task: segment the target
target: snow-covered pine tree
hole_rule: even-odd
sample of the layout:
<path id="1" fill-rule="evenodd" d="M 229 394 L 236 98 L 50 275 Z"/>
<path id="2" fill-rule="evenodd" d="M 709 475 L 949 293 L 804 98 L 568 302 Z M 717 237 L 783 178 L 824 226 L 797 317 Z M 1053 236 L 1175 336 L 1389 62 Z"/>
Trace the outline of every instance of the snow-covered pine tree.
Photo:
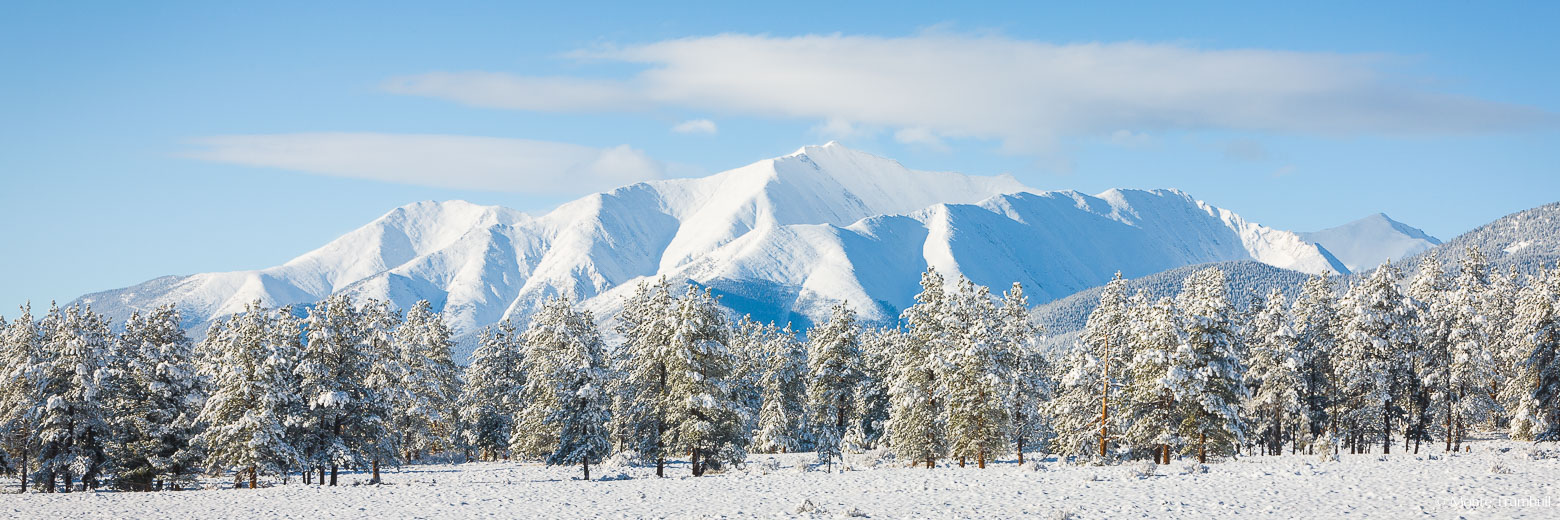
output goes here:
<path id="1" fill-rule="evenodd" d="M 402 434 L 393 430 L 396 411 L 409 408 L 414 398 L 410 392 L 410 367 L 404 362 L 395 338 L 402 321 L 401 314 L 386 301 L 371 299 L 358 309 L 363 340 L 360 346 L 366 359 L 367 374 L 363 376 L 364 398 L 357 408 L 358 423 L 363 425 L 364 435 L 358 439 L 363 458 L 368 460 L 371 471 L 370 484 L 381 483 L 380 467 L 382 463 L 399 464 Z"/>
<path id="2" fill-rule="evenodd" d="M 1146 293 L 1140 291 L 1129 299 L 1128 308 L 1133 358 L 1122 366 L 1130 372 L 1129 384 L 1125 390 L 1126 397 L 1118 408 L 1125 424 L 1121 439 L 1125 445 L 1151 453 L 1156 463 L 1169 464 L 1172 451 L 1181 449 L 1187 444 L 1179 435 L 1182 419 L 1170 373 L 1176 352 L 1183 342 L 1173 301 L 1169 297 L 1151 302 Z"/>
<path id="3" fill-rule="evenodd" d="M 296 321 L 277 319 L 283 312 L 269 313 L 258 300 L 246 305 L 245 310 L 213 325 L 199 348 L 203 361 L 199 366 L 202 374 L 209 378 L 211 393 L 195 420 L 206 427 L 191 442 L 205 455 L 204 466 L 209 473 L 235 471 L 235 478 L 247 478 L 249 488 L 255 488 L 260 474 L 281 474 L 301 463 L 302 457 L 289 440 L 289 417 L 301 404 L 292 370 L 297 354 L 299 331 Z"/>
<path id="4" fill-rule="evenodd" d="M 1412 376 L 1409 354 L 1418 350 L 1415 305 L 1399 290 L 1397 269 L 1388 262 L 1379 267 L 1370 276 L 1351 287 L 1341 303 L 1344 320 L 1343 335 L 1338 353 L 1334 357 L 1334 376 L 1339 386 L 1340 399 L 1336 407 L 1338 431 L 1346 437 L 1352 453 L 1364 452 L 1370 443 L 1377 440 L 1382 442 L 1384 452 L 1390 452 L 1392 427 L 1403 417 L 1405 379 Z"/>
<path id="5" fill-rule="evenodd" d="M 1416 440 L 1424 440 L 1433 428 L 1446 439 L 1449 450 L 1454 426 L 1456 394 L 1452 387 L 1454 356 L 1452 333 L 1455 313 L 1449 297 L 1451 284 L 1436 253 L 1433 249 L 1420 261 L 1419 269 L 1409 287 L 1409 295 L 1417 306 L 1418 328 L 1418 348 L 1411 362 L 1415 377 L 1411 387 L 1419 393 L 1410 400 L 1408 414 L 1410 421 L 1406 433 Z"/>
<path id="6" fill-rule="evenodd" d="M 641 283 L 633 294 L 625 300 L 622 312 L 618 316 L 617 330 L 624 338 L 624 343 L 612 352 L 613 383 L 611 387 L 613 402 L 611 429 L 617 451 L 631 451 L 643 460 L 656 460 L 657 476 L 664 476 L 665 458 L 672 453 L 665 443 L 666 432 L 670 426 L 667 409 L 669 376 L 668 369 L 671 342 L 679 324 L 677 303 L 671 292 L 671 286 L 664 277 L 653 284 Z"/>
<path id="7" fill-rule="evenodd" d="M 1079 344 L 1065 358 L 1056 398 L 1047 405 L 1047 413 L 1056 431 L 1055 445 L 1057 453 L 1083 460 L 1105 461 L 1111 456 L 1110 444 L 1119 437 L 1125 426 L 1120 415 L 1113 411 L 1121 407 L 1125 388 L 1130 382 L 1123 366 L 1132 359 L 1128 341 L 1130 329 L 1126 320 L 1127 297 L 1125 293 L 1126 283 L 1118 272 L 1102 290 L 1099 303 L 1089 316 Z"/>
<path id="8" fill-rule="evenodd" d="M 679 300 L 676 312 L 676 326 L 670 339 L 666 365 L 666 415 L 665 446 L 677 453 L 689 453 L 693 476 L 702 476 L 707 469 L 745 461 L 748 438 L 742 427 L 745 413 L 731 395 L 730 386 L 735 360 L 728 347 L 729 334 L 721 308 L 709 291 L 690 286 L 685 296 Z"/>
<path id="9" fill-rule="evenodd" d="M 339 467 L 367 467 L 370 463 L 378 441 L 388 436 L 385 426 L 383 407 L 373 389 L 365 382 L 372 365 L 365 313 L 356 308 L 345 294 L 329 296 L 311 308 L 305 321 L 307 337 L 296 372 L 300 378 L 301 394 L 308 406 L 305 422 L 308 438 L 305 453 L 318 469 L 330 468 L 330 485 L 337 485 Z"/>
<path id="10" fill-rule="evenodd" d="M 439 313 L 434 312 L 428 300 L 420 300 L 408 311 L 404 322 L 395 332 L 396 352 L 405 371 L 405 401 L 394 411 L 393 428 L 402 435 L 401 444 L 407 461 L 417 460 L 427 453 L 450 449 L 456 435 L 455 427 L 458 422 L 456 405 L 460 392 L 460 370 L 453 360 L 453 347 L 452 332 Z"/>
<path id="11" fill-rule="evenodd" d="M 803 419 L 806 396 L 807 350 L 789 327 L 781 328 L 768 324 L 760 327 L 756 335 L 760 355 L 756 358 L 758 373 L 757 381 L 760 395 L 759 415 L 753 435 L 753 444 L 755 451 L 766 453 L 785 453 L 799 451 L 807 445 Z"/>
<path id="12" fill-rule="evenodd" d="M 1294 452 L 1311 442 L 1307 439 L 1310 429 L 1305 412 L 1304 391 L 1305 383 L 1297 350 L 1298 340 L 1291 325 L 1283 293 L 1276 288 L 1260 300 L 1250 327 L 1252 342 L 1250 347 L 1244 381 L 1249 392 L 1244 407 L 1250 419 L 1251 430 L 1257 435 L 1269 455 L 1281 455 L 1286 437 L 1291 440 Z"/>
<path id="13" fill-rule="evenodd" d="M 1484 302 L 1490 294 L 1490 275 L 1485 258 L 1475 249 L 1471 249 L 1462 262 L 1455 286 L 1445 298 L 1445 318 L 1450 322 L 1448 340 L 1450 350 L 1447 386 L 1451 394 L 1448 403 L 1452 404 L 1448 449 L 1459 448 L 1469 427 L 1495 418 L 1499 409 L 1491 390 L 1498 387 L 1495 372 L 1497 367 L 1491 339 L 1503 336 L 1505 331 L 1488 328 L 1484 311 L 1497 308 Z M 1510 319 L 1503 318 L 1504 325 L 1509 325 Z"/>
<path id="14" fill-rule="evenodd" d="M 460 394 L 458 416 L 463 428 L 461 434 L 464 445 L 476 450 L 476 457 L 483 460 L 495 460 L 505 456 L 513 428 L 513 420 L 521 402 L 519 392 L 525 384 L 521 355 L 514 328 L 508 321 L 482 329 L 470 364 L 465 371 L 465 383 Z"/>
<path id="15" fill-rule="evenodd" d="M 40 333 L 32 315 L 30 304 L 24 304 L 20 309 L 21 313 L 0 332 L 0 441 L 11 464 L 11 469 L 18 474 L 20 492 L 26 492 L 28 476 L 32 474 L 32 462 L 37 453 L 38 433 L 38 421 L 46 404 L 42 392 L 39 370 L 48 354 L 43 350 Z"/>
<path id="16" fill-rule="evenodd" d="M 1241 380 L 1243 371 L 1237 351 L 1237 335 L 1230 317 L 1232 310 L 1226 292 L 1225 274 L 1215 266 L 1195 272 L 1186 278 L 1176 300 L 1184 342 L 1171 358 L 1170 383 L 1183 415 L 1180 434 L 1187 441 L 1186 452 L 1195 451 L 1200 462 L 1205 462 L 1210 449 L 1217 454 L 1229 454 L 1244 440 L 1244 426 L 1238 409 L 1242 398 Z"/>
<path id="17" fill-rule="evenodd" d="M 850 419 L 854 414 L 854 394 L 856 386 L 863 375 L 860 369 L 860 327 L 856 321 L 855 313 L 845 301 L 835 304 L 827 321 L 809 330 L 807 336 L 808 365 L 807 408 L 809 422 L 814 432 L 814 445 L 819 462 L 831 465 L 841 458 L 841 442 L 850 426 Z"/>
<path id="18" fill-rule="evenodd" d="M 1530 437 L 1537 441 L 1560 441 L 1560 268 L 1544 271 L 1532 278 L 1522 292 L 1515 316 L 1525 345 L 1521 348 L 1527 352 L 1523 366 L 1523 383 L 1530 389 L 1528 398 L 1523 402 L 1513 426 L 1523 437 Z"/>
<path id="19" fill-rule="evenodd" d="M 191 481 L 201 455 L 190 444 L 197 431 L 196 417 L 205 403 L 204 383 L 195 371 L 193 343 L 184 334 L 179 313 L 171 303 L 155 309 L 145 316 L 135 313 L 128 319 L 119 343 L 125 354 L 122 359 L 126 386 L 110 398 L 116 413 L 115 421 L 119 431 L 114 457 L 117 461 L 117 478 L 123 488 L 148 491 L 169 488 L 176 490 Z"/>
<path id="20" fill-rule="evenodd" d="M 942 276 L 929 266 L 921 277 L 921 291 L 916 297 L 916 303 L 901 313 L 907 330 L 897 337 L 899 343 L 895 349 L 889 388 L 890 414 L 888 425 L 889 444 L 898 458 L 915 464 L 924 461 L 928 468 L 933 468 L 937 459 L 945 453 L 947 448 L 945 430 L 942 422 L 944 402 L 940 395 L 940 360 L 950 341 L 949 334 L 944 328 L 944 316 L 949 306 Z"/>
<path id="21" fill-rule="evenodd" d="M 107 410 L 99 391 L 111 375 L 108 366 L 115 339 L 104 319 L 87 307 L 74 305 L 62 310 L 53 305 L 41 324 L 43 349 L 51 354 L 38 367 L 44 407 L 39 417 L 40 467 L 45 485 L 51 488 L 58 477 L 65 491 L 71 490 L 73 479 L 79 475 L 83 489 L 97 486 L 106 462 L 106 449 L 112 434 Z"/>
<path id="22" fill-rule="evenodd" d="M 943 353 L 943 389 L 947 399 L 944 411 L 950 454 L 958 458 L 961 466 L 970 458 L 975 459 L 979 467 L 984 468 L 986 459 L 1007 449 L 1009 421 L 1007 399 L 1014 361 L 1006 343 L 1000 339 L 1002 321 L 988 289 L 961 277 L 945 326 L 952 337 L 951 349 Z"/>
<path id="23" fill-rule="evenodd" d="M 1019 464 L 1024 464 L 1024 450 L 1029 446 L 1039 445 L 1046 439 L 1048 431 L 1041 410 L 1042 404 L 1050 399 L 1052 391 L 1049 383 L 1050 367 L 1037 346 L 1044 330 L 1031 319 L 1028 300 L 1019 282 L 1014 282 L 1010 290 L 1003 295 L 1000 313 L 1002 322 L 999 339 L 1006 343 L 1005 349 L 1010 352 L 1011 366 L 1006 398 L 1011 422 L 1010 431 Z"/>
<path id="24" fill-rule="evenodd" d="M 1522 377 L 1526 342 L 1522 334 L 1517 307 L 1523 287 L 1518 284 L 1520 276 L 1514 264 L 1510 271 L 1503 273 L 1496 269 L 1491 269 L 1488 278 L 1489 283 L 1480 297 L 1478 306 L 1483 318 L 1481 325 L 1487 342 L 1486 349 L 1493 358 L 1493 384 L 1495 388 L 1495 401 L 1498 407 L 1492 421 L 1495 426 L 1509 426 L 1524 401 L 1529 397 L 1531 388 L 1513 379 Z"/>
<path id="25" fill-rule="evenodd" d="M 864 328 L 861 337 L 861 368 L 863 376 L 857 383 L 853 408 L 856 412 L 843 443 L 843 450 L 850 453 L 857 453 L 876 448 L 887 443 L 884 439 L 890 408 L 889 386 L 892 380 L 892 375 L 895 345 L 899 345 L 900 328 Z"/>
<path id="26" fill-rule="evenodd" d="M 610 449 L 606 428 L 608 420 L 608 397 L 604 389 L 605 378 L 602 343 L 593 318 L 588 311 L 575 311 L 569 298 L 549 299 L 534 316 L 521 341 L 524 346 L 524 363 L 527 380 L 522 396 L 525 406 L 518 416 L 510 447 L 518 453 L 544 457 L 548 465 L 581 465 L 586 480 L 590 480 L 589 465 L 604 458 Z"/>
<path id="27" fill-rule="evenodd" d="M 1328 411 L 1334 408 L 1337 391 L 1333 378 L 1332 357 L 1337 350 L 1341 327 L 1333 280 L 1325 272 L 1307 280 L 1302 286 L 1300 295 L 1290 309 L 1291 320 L 1295 333 L 1295 352 L 1298 372 L 1302 381 L 1302 397 L 1304 422 L 1310 427 L 1306 437 L 1315 443 L 1333 421 Z"/>

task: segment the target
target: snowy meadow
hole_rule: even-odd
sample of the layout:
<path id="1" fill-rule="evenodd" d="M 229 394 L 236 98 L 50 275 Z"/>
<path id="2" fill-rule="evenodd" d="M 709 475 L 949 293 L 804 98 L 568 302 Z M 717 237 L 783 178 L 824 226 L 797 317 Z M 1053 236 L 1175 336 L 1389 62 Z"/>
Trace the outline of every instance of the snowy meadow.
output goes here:
<path id="1" fill-rule="evenodd" d="M 1524 442 L 1480 440 L 1470 443 L 1471 452 L 1450 454 L 1425 449 L 1418 455 L 1342 455 L 1336 460 L 1304 455 L 1254 456 L 1204 466 L 1188 460 L 1155 467 L 1151 475 L 1140 465 L 1095 466 L 1060 463 L 1053 457 L 1020 465 L 1007 459 L 982 470 L 949 466 L 909 468 L 878 455 L 849 455 L 833 474 L 816 465 L 816 454 L 753 455 L 743 468 L 697 478 L 686 475 L 686 460 L 676 463 L 676 476 L 656 479 L 653 466 L 603 466 L 602 479 L 585 483 L 573 469 L 512 462 L 411 465 L 385 472 L 383 485 L 307 486 L 292 484 L 235 492 L 222 478 L 203 481 L 207 489 L 179 492 L 0 495 L 0 514 L 18 518 L 435 518 L 658 518 L 707 517 L 833 518 L 1215 518 L 1238 517 L 1291 518 L 1361 517 L 1494 518 L 1552 518 L 1560 502 L 1560 453 Z M 368 474 L 351 473 L 347 482 L 366 483 Z"/>

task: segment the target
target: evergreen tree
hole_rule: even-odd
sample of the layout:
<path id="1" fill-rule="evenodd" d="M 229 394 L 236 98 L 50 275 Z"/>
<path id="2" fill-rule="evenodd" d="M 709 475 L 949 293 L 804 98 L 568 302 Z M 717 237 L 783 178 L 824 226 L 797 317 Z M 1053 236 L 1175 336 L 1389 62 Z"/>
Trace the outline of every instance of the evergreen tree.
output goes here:
<path id="1" fill-rule="evenodd" d="M 510 446 L 518 453 L 544 455 L 547 465 L 581 465 L 586 480 L 590 479 L 589 465 L 604 458 L 611 447 L 607 438 L 608 402 L 604 387 L 602 344 L 593 318 L 588 311 L 575 311 L 567 298 L 554 298 L 545 303 L 523 335 L 525 373 L 529 376 L 522 397 L 525 403 Z"/>
<path id="2" fill-rule="evenodd" d="M 944 290 L 943 278 L 930 266 L 920 279 L 922 290 L 916 297 L 916 303 L 901 313 L 907 329 L 903 335 L 899 335 L 891 372 L 892 381 L 889 386 L 890 416 L 888 427 L 889 443 L 898 458 L 916 463 L 924 461 L 929 469 L 935 466 L 935 461 L 945 453 L 947 444 L 942 420 L 945 403 L 940 394 L 941 354 L 948 349 L 949 335 L 944 326 L 943 318 L 949 305 Z"/>
<path id="3" fill-rule="evenodd" d="M 1125 388 L 1131 384 L 1121 366 L 1132 359 L 1128 341 L 1126 282 L 1118 272 L 1102 291 L 1099 303 L 1088 317 L 1079 345 L 1066 357 L 1056 399 L 1049 403 L 1048 412 L 1057 434 L 1055 442 L 1058 453 L 1090 460 L 1104 461 L 1111 457 L 1110 444 L 1119 438 L 1126 425 L 1121 415 L 1111 411 L 1121 407 Z"/>
<path id="4" fill-rule="evenodd" d="M 670 423 L 668 416 L 669 367 L 672 341 L 679 325 L 677 303 L 664 276 L 656 284 L 640 283 L 633 295 L 625 300 L 623 310 L 618 317 L 617 331 L 626 339 L 614 353 L 612 366 L 614 374 L 612 389 L 613 405 L 611 428 L 618 451 L 633 451 L 643 460 L 656 460 L 657 476 L 664 476 L 665 458 L 671 452 L 665 442 Z"/>
<path id="5" fill-rule="evenodd" d="M 43 349 L 51 354 L 38 366 L 44 406 L 39 417 L 38 434 L 40 449 L 40 467 L 45 485 L 51 489 L 57 477 L 65 490 L 70 492 L 74 477 L 80 476 L 82 489 L 97 487 L 107 458 L 106 449 L 112 435 L 108 411 L 99 392 L 112 376 L 108 363 L 116 340 L 103 318 L 87 308 L 74 305 L 63 310 L 53 305 L 41 324 Z"/>
<path id="6" fill-rule="evenodd" d="M 1140 291 L 1131 298 L 1128 304 L 1129 320 L 1132 324 L 1130 340 L 1133 357 L 1124 367 L 1130 371 L 1129 382 L 1119 408 L 1125 424 L 1122 436 L 1125 445 L 1147 450 L 1157 463 L 1168 464 L 1172 450 L 1179 449 L 1187 444 L 1179 435 L 1181 422 L 1175 389 L 1170 374 L 1177 351 L 1183 342 L 1182 333 L 1177 322 L 1173 300 L 1166 298 L 1151 302 L 1145 293 Z"/>
<path id="7" fill-rule="evenodd" d="M 686 295 L 677 302 L 676 323 L 665 359 L 667 378 L 665 404 L 667 428 L 663 431 L 664 445 L 676 452 L 691 454 L 692 475 L 701 477 L 707 469 L 742 462 L 746 457 L 747 437 L 742 428 L 745 413 L 731 396 L 731 382 L 735 360 L 728 347 L 729 335 L 721 309 L 710 292 L 690 286 Z"/>
<path id="8" fill-rule="evenodd" d="M 1000 311 L 1002 323 L 998 339 L 1006 343 L 1005 348 L 1009 353 L 1008 361 L 1011 365 L 1006 398 L 1011 421 L 1010 432 L 1019 463 L 1023 465 L 1025 447 L 1043 442 L 1048 433 L 1041 409 L 1044 402 L 1050 399 L 1052 391 L 1048 379 L 1051 370 L 1037 345 L 1043 333 L 1042 328 L 1031 320 L 1028 300 L 1020 283 L 1014 282 L 1010 290 L 1004 294 Z"/>
<path id="9" fill-rule="evenodd" d="M 848 452 L 857 453 L 876 448 L 886 443 L 885 436 L 890 414 L 890 403 L 889 386 L 892 380 L 895 347 L 901 342 L 902 331 L 897 328 L 872 328 L 863 330 L 861 344 L 861 361 L 860 366 L 863 376 L 858 380 L 854 394 L 853 410 L 856 412 L 843 443 L 843 449 Z"/>
<path id="10" fill-rule="evenodd" d="M 820 463 L 831 464 L 841 458 L 841 442 L 850 426 L 850 419 L 854 414 L 854 393 L 862 374 L 860 368 L 860 329 L 853 310 L 843 301 L 833 307 L 829 320 L 813 328 L 807 333 L 808 368 L 807 409 L 814 432 L 814 444 Z"/>
<path id="11" fill-rule="evenodd" d="M 1334 376 L 1339 386 L 1340 399 L 1336 406 L 1340 433 L 1344 434 L 1353 452 L 1363 452 L 1372 440 L 1381 440 L 1384 452 L 1390 452 L 1392 427 L 1404 416 L 1403 406 L 1407 379 L 1412 375 L 1409 354 L 1418 350 L 1415 305 L 1399 290 L 1397 269 L 1387 262 L 1364 280 L 1351 287 L 1341 304 L 1345 321 L 1340 349 L 1334 360 Z"/>
<path id="12" fill-rule="evenodd" d="M 1229 453 L 1244 440 L 1243 424 L 1238 409 L 1242 396 L 1241 380 L 1243 371 L 1237 351 L 1237 337 L 1230 317 L 1231 309 L 1227 296 L 1224 273 L 1216 267 L 1199 270 L 1186 278 L 1176 300 L 1185 341 L 1171 358 L 1170 385 L 1182 410 L 1181 437 L 1187 440 L 1187 452 L 1191 451 L 1194 445 L 1199 462 L 1205 462 L 1210 448 L 1216 453 Z"/>
<path id="13" fill-rule="evenodd" d="M 21 313 L 0 333 L 0 438 L 13 470 L 18 473 L 20 491 L 25 492 L 28 477 L 33 469 L 32 462 L 37 453 L 38 441 L 38 422 L 46 405 L 42 392 L 41 368 L 48 354 L 42 348 L 40 333 L 32 315 L 30 304 L 21 306 Z"/>
<path id="14" fill-rule="evenodd" d="M 1006 451 L 1010 422 L 1006 399 L 1012 378 L 1013 356 L 1006 342 L 1000 339 L 1002 321 L 988 289 L 961 278 L 959 289 L 947 314 L 945 328 L 952 335 L 951 349 L 944 352 L 943 388 L 947 399 L 944 412 L 950 451 L 963 466 L 966 458 L 975 458 L 979 467 L 984 468 L 986 460 L 996 453 Z"/>
<path id="15" fill-rule="evenodd" d="M 364 467 L 370 465 L 377 455 L 396 451 L 381 448 L 380 442 L 389 437 L 386 427 L 384 405 L 364 376 L 370 372 L 373 362 L 370 334 L 380 334 L 370 327 L 364 315 L 345 295 L 334 295 L 310 308 L 306 321 L 307 340 L 295 370 L 309 411 L 304 418 L 307 437 L 305 451 L 311 462 L 322 471 L 328 466 L 330 473 L 330 485 L 336 485 L 339 467 Z"/>
<path id="16" fill-rule="evenodd" d="M 259 474 L 280 474 L 301 463 L 302 456 L 289 441 L 289 418 L 301 404 L 292 370 L 298 354 L 299 329 L 296 321 L 282 319 L 290 310 L 269 314 L 257 300 L 245 306 L 244 311 L 212 326 L 200 348 L 204 361 L 199 368 L 211 382 L 211 392 L 196 420 L 206 428 L 191 441 L 205 456 L 204 464 L 208 472 L 234 470 L 236 478 L 247 477 L 249 488 L 255 488 Z"/>
<path id="17" fill-rule="evenodd" d="M 465 383 L 460 394 L 458 415 L 463 428 L 461 434 L 464 444 L 477 451 L 477 457 L 486 460 L 496 460 L 505 454 L 513 431 L 513 420 L 521 405 L 520 391 L 525 383 L 520 350 L 516 342 L 514 328 L 507 322 L 501 322 L 482 330 L 470 364 L 465 371 Z"/>
<path id="18" fill-rule="evenodd" d="M 1337 308 L 1334 285 L 1329 275 L 1325 273 L 1307 280 L 1302 287 L 1300 295 L 1291 308 L 1291 319 L 1295 332 L 1295 357 L 1302 384 L 1303 422 L 1309 426 L 1308 438 L 1314 443 L 1335 420 L 1329 413 L 1335 406 L 1337 388 L 1332 378 L 1333 370 L 1332 358 L 1338 347 L 1341 324 Z"/>
<path id="19" fill-rule="evenodd" d="M 758 387 L 760 392 L 759 416 L 753 436 L 754 451 L 769 453 L 785 453 L 803 450 L 807 446 L 803 418 L 806 396 L 807 350 L 788 326 L 782 329 L 770 324 L 759 328 L 755 340 L 760 346 Z"/>
<path id="20" fill-rule="evenodd" d="M 360 418 L 355 421 L 363 431 L 358 440 L 362 457 L 368 460 L 371 470 L 370 484 L 381 483 L 380 467 L 382 463 L 398 464 L 400 460 L 402 434 L 392 431 L 399 411 L 409 409 L 414 398 L 410 390 L 411 366 L 401 357 L 400 346 L 395 339 L 402 322 L 400 314 L 387 301 L 369 300 L 358 311 L 361 321 L 363 341 L 360 346 L 366 356 L 367 375 L 362 382 L 365 390 L 364 401 L 356 408 Z"/>
<path id="21" fill-rule="evenodd" d="M 1305 382 L 1297 347 L 1298 339 L 1289 321 L 1285 299 L 1281 291 L 1275 288 L 1260 301 L 1251 327 L 1253 343 L 1250 350 L 1245 382 L 1249 392 L 1244 408 L 1252 419 L 1252 429 L 1260 438 L 1269 455 L 1281 455 L 1286 433 L 1291 438 L 1296 452 L 1305 441 L 1310 428 L 1307 422 L 1304 395 Z"/>
<path id="22" fill-rule="evenodd" d="M 197 426 L 195 419 L 205 402 L 203 383 L 194 370 L 194 348 L 181 327 L 179 314 L 171 303 L 153 310 L 146 317 L 136 312 L 128 319 L 119 343 L 122 348 L 123 384 L 111 398 L 118 438 L 115 444 L 116 473 L 122 487 L 146 491 L 163 489 L 165 485 L 175 489 L 190 482 L 200 455 L 191 445 Z"/>
<path id="23" fill-rule="evenodd" d="M 451 330 L 427 300 L 420 300 L 408 311 L 404 322 L 395 332 L 396 354 L 405 370 L 404 380 L 405 390 L 404 401 L 393 411 L 395 430 L 400 432 L 406 461 L 416 460 L 426 453 L 441 451 L 450 447 L 452 438 L 456 436 L 455 426 L 458 422 L 456 405 L 460 394 L 460 370 L 453 360 Z"/>
<path id="24" fill-rule="evenodd" d="M 1521 348 L 1527 352 L 1523 368 L 1523 384 L 1531 390 L 1523 403 L 1514 425 L 1523 437 L 1530 437 L 1538 441 L 1560 441 L 1560 269 L 1546 270 L 1530 281 L 1520 300 L 1516 319 L 1525 345 Z"/>

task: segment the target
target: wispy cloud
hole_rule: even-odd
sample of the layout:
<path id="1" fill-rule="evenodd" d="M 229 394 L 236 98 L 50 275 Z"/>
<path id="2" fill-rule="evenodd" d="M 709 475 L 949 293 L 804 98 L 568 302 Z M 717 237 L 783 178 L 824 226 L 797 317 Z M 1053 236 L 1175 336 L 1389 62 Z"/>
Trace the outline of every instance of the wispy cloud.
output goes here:
<path id="1" fill-rule="evenodd" d="M 718 130 L 716 123 L 708 119 L 695 119 L 682 122 L 670 128 L 674 132 L 688 134 L 715 134 Z"/>
<path id="2" fill-rule="evenodd" d="M 860 128 L 883 128 L 913 142 L 934 143 L 949 138 L 994 139 L 1011 152 L 1043 154 L 1062 136 L 1110 137 L 1120 131 L 1140 133 L 1206 129 L 1329 136 L 1368 135 L 1408 136 L 1505 132 L 1560 126 L 1560 116 L 1537 108 L 1431 91 L 1386 71 L 1395 60 L 1391 56 L 1249 49 L 1212 50 L 1177 44 L 1127 43 L 1054 44 L 995 36 L 966 36 L 937 33 L 897 38 L 833 35 L 778 37 L 731 34 L 580 51 L 572 58 L 642 65 L 645 69 L 619 80 L 511 75 L 491 72 L 442 72 L 395 78 L 385 85 L 392 92 L 441 98 L 483 107 L 555 111 L 620 111 L 662 107 L 820 122 L 819 132 L 848 133 Z"/>
<path id="3" fill-rule="evenodd" d="M 190 142 L 198 148 L 179 155 L 184 157 L 208 161 L 297 171 L 330 176 L 366 179 L 432 187 L 530 193 L 569 194 L 610 189 L 622 185 L 665 176 L 665 165 L 628 146 L 597 148 L 549 141 L 449 135 L 360 133 L 299 133 L 256 135 L 228 135 L 196 138 Z"/>

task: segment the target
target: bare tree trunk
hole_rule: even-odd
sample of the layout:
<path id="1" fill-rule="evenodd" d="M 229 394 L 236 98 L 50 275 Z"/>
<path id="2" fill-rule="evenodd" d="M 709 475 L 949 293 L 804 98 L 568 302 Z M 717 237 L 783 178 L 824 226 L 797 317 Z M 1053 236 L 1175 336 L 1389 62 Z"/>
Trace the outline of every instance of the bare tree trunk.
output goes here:
<path id="1" fill-rule="evenodd" d="M 1199 440 L 1198 455 L 1199 463 L 1206 463 L 1206 434 L 1201 432 L 1199 436 Z"/>
<path id="2" fill-rule="evenodd" d="M 962 455 L 959 458 L 959 467 L 963 468 L 965 465 L 966 461 L 966 457 Z"/>
<path id="3" fill-rule="evenodd" d="M 21 470 L 19 475 L 20 483 L 20 493 L 27 493 L 28 466 L 29 462 L 29 451 L 24 447 L 21 452 L 22 456 L 21 461 Z"/>
<path id="4" fill-rule="evenodd" d="M 338 466 L 336 462 L 332 462 L 330 468 L 330 474 L 329 485 L 333 487 L 338 485 Z"/>
<path id="5" fill-rule="evenodd" d="M 1384 437 L 1383 442 L 1383 454 L 1390 454 L 1390 450 L 1392 442 L 1390 417 L 1390 402 L 1384 403 L 1383 418 L 1383 433 Z"/>
<path id="6" fill-rule="evenodd" d="M 977 460 L 977 465 L 979 469 L 985 469 L 986 465 L 986 453 L 984 448 L 978 451 Z"/>
<path id="7" fill-rule="evenodd" d="M 588 459 L 589 458 L 583 457 L 581 460 L 584 473 L 584 479 L 588 481 L 591 480 L 590 473 L 590 469 Z"/>
<path id="8" fill-rule="evenodd" d="M 379 484 L 381 480 L 379 468 L 379 462 L 378 458 L 374 458 L 371 463 L 371 468 L 372 474 L 370 484 Z"/>
<path id="9" fill-rule="evenodd" d="M 257 468 L 254 466 L 250 466 L 248 470 L 248 483 L 249 489 L 257 489 Z"/>
<path id="10" fill-rule="evenodd" d="M 696 477 L 703 475 L 700 466 L 699 450 L 696 448 L 692 450 L 691 459 L 692 475 Z"/>
<path id="11" fill-rule="evenodd" d="M 1109 418 L 1108 410 L 1109 390 L 1109 347 L 1108 340 L 1105 344 L 1103 359 L 1102 392 L 1102 403 L 1100 419 L 1099 455 L 1102 459 L 1107 456 L 1108 420 Z"/>
<path id="12" fill-rule="evenodd" d="M 1022 466 L 1025 462 L 1024 455 L 1024 439 L 1020 436 L 1017 440 L 1017 444 L 1018 464 Z"/>
<path id="13" fill-rule="evenodd" d="M 317 484 L 322 486 L 326 484 L 325 473 L 325 469 L 324 465 L 320 465 L 316 467 L 318 472 Z"/>

